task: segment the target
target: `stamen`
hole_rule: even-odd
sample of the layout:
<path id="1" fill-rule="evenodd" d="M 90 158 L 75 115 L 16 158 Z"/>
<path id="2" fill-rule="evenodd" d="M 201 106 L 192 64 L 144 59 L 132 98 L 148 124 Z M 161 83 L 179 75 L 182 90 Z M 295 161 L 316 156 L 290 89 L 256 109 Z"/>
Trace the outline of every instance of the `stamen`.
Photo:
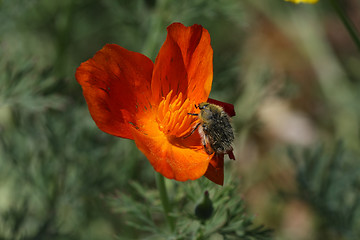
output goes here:
<path id="1" fill-rule="evenodd" d="M 179 138 L 184 136 L 192 130 L 193 125 L 195 117 L 188 114 L 190 112 L 195 112 L 194 108 L 195 104 L 188 99 L 183 100 L 183 96 L 181 92 L 177 95 L 172 96 L 172 91 L 170 91 L 168 95 L 161 101 L 158 108 L 157 121 L 159 125 L 159 129 L 167 135 L 173 137 L 177 137 Z"/>

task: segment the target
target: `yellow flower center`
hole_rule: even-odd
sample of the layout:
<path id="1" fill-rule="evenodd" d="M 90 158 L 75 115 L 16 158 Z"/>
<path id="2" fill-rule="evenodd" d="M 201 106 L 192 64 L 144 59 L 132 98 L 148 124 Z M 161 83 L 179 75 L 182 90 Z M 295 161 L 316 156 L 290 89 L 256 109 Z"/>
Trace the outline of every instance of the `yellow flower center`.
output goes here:
<path id="1" fill-rule="evenodd" d="M 194 116 L 187 114 L 190 113 L 195 113 L 195 103 L 187 99 L 183 100 L 182 92 L 178 95 L 172 96 L 172 89 L 167 95 L 160 103 L 158 108 L 157 117 L 157 121 L 159 125 L 159 128 L 165 135 L 179 138 L 188 135 L 191 131 L 194 125 L 193 123 L 197 120 Z"/>

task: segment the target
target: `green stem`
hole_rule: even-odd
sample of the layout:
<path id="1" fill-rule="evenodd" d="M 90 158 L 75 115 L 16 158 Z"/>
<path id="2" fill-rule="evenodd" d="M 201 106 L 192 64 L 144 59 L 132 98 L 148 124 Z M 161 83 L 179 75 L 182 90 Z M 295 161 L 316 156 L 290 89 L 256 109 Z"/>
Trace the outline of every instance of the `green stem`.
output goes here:
<path id="1" fill-rule="evenodd" d="M 357 46 L 359 51 L 360 51 L 360 38 L 355 26 L 352 22 L 348 17 L 345 12 L 339 5 L 338 0 L 330 0 L 331 3 L 337 14 L 341 20 L 352 38 L 354 42 Z"/>
<path id="2" fill-rule="evenodd" d="M 169 214 L 171 211 L 171 207 L 168 196 L 165 184 L 165 180 L 163 176 L 161 174 L 157 173 L 156 179 L 156 183 L 159 191 L 160 197 L 162 204 L 164 212 L 166 219 L 171 231 L 174 232 L 175 228 L 175 219 L 174 217 L 169 215 Z"/>

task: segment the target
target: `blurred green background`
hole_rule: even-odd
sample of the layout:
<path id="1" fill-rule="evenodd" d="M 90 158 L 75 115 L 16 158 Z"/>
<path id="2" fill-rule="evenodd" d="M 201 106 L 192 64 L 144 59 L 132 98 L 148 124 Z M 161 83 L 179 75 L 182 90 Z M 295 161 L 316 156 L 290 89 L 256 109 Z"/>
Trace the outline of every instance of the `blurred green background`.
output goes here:
<path id="1" fill-rule="evenodd" d="M 96 127 L 88 111 L 81 89 L 74 77 L 77 66 L 91 57 L 107 43 L 116 43 L 130 50 L 143 53 L 154 60 L 158 51 L 166 36 L 166 27 L 177 20 L 185 25 L 200 24 L 209 30 L 214 51 L 214 78 L 211 97 L 234 104 L 237 114 L 233 119 L 236 136 L 235 147 L 236 161 L 227 162 L 225 173 L 240 183 L 237 198 L 244 198 L 249 214 L 255 214 L 255 221 L 275 230 L 273 239 L 309 240 L 316 239 L 360 239 L 360 104 L 360 56 L 359 51 L 328 1 L 322 0 L 316 5 L 294 4 L 279 0 L 177 0 L 66 0 L 60 1 L 38 0 L 0 0 L 0 239 L 140 239 L 147 235 L 126 224 L 128 216 L 114 211 L 108 201 L 108 196 L 115 196 L 119 193 L 135 194 L 130 186 L 133 181 L 150 188 L 155 186 L 154 170 L 132 141 L 121 139 L 105 134 Z M 343 0 L 340 5 L 355 24 L 360 23 L 360 3 L 356 0 Z"/>

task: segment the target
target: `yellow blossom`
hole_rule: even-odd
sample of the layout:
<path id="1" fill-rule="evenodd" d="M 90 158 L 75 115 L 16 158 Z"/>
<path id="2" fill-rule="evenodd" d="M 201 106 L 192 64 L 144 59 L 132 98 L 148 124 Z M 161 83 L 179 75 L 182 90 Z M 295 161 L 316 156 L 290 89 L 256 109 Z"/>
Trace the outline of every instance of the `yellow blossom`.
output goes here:
<path id="1" fill-rule="evenodd" d="M 286 1 L 296 3 L 296 4 L 301 3 L 307 3 L 314 4 L 318 2 L 318 0 L 284 0 Z"/>

